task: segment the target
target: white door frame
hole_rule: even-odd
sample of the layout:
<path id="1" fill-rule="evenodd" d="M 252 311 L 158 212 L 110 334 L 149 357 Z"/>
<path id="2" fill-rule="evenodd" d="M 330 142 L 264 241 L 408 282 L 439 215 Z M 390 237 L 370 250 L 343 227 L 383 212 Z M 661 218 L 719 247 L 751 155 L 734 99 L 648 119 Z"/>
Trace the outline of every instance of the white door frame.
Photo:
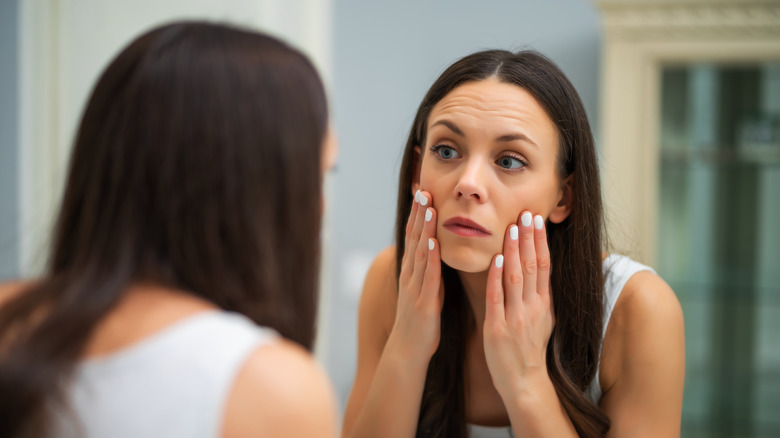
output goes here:
<path id="1" fill-rule="evenodd" d="M 780 59 L 780 0 L 742 0 L 738 2 L 725 0 L 682 0 L 674 2 L 665 0 L 602 0 L 596 2 L 602 13 L 604 28 L 604 48 L 602 58 L 600 123 L 603 182 L 608 231 L 612 245 L 616 251 L 627 253 L 645 263 L 656 264 L 658 189 L 660 74 L 663 66 L 674 63 L 709 62 L 738 63 Z"/>

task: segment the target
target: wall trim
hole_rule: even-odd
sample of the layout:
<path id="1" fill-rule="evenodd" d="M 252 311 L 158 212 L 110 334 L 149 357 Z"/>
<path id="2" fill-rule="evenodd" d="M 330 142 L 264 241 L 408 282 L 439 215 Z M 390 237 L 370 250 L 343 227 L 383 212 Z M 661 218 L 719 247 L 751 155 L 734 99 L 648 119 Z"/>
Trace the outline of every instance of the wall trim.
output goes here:
<path id="1" fill-rule="evenodd" d="M 659 116 L 660 71 L 664 65 L 675 63 L 706 62 L 739 63 L 780 59 L 780 0 L 745 0 L 737 3 L 720 0 L 704 1 L 655 1 L 603 0 L 595 2 L 603 14 L 604 33 L 601 86 L 601 114 L 600 121 L 602 165 L 608 232 L 615 251 L 627 253 L 646 263 L 655 264 L 658 196 Z"/>
<path id="2" fill-rule="evenodd" d="M 773 0 L 745 0 L 737 2 L 727 0 L 693 1 L 626 1 L 605 0 L 596 2 L 602 11 L 605 33 L 611 38 L 618 38 L 630 40 L 667 40 L 713 38 L 719 39 L 767 37 L 780 36 L 780 2 Z"/>

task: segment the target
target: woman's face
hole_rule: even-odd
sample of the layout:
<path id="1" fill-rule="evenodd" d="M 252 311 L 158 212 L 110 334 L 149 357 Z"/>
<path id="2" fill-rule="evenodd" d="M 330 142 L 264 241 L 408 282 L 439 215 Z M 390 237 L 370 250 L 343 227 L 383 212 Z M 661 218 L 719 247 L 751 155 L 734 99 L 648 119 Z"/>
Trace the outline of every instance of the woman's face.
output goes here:
<path id="1" fill-rule="evenodd" d="M 567 189 L 557 174 L 558 135 L 555 126 L 530 93 L 517 86 L 491 78 L 458 86 L 434 106 L 428 119 L 426 144 L 421 146 L 419 183 L 414 187 L 431 193 L 434 207 L 438 211 L 437 237 L 440 243 L 442 261 L 455 269 L 466 272 L 479 272 L 487 270 L 494 255 L 502 252 L 504 234 L 510 224 L 517 223 L 519 215 L 526 210 L 555 222 L 563 221 L 569 213 L 563 194 Z"/>

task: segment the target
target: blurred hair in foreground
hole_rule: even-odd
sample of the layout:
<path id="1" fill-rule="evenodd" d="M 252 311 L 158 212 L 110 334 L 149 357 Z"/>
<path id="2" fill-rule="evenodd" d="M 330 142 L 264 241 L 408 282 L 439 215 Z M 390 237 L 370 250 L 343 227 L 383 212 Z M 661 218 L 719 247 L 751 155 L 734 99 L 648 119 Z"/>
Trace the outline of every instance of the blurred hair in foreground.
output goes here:
<path id="1" fill-rule="evenodd" d="M 252 31 L 202 22 L 179 22 L 158 27 L 138 37 L 109 64 L 92 92 L 78 130 L 45 274 L 0 309 L 0 434 L 4 436 L 38 436 L 44 433 L 49 403 L 62 399 L 64 387 L 98 321 L 114 308 L 130 285 L 145 282 L 191 293 L 225 310 L 236 311 L 310 349 L 314 340 L 321 208 L 321 149 L 327 126 L 327 106 L 322 83 L 307 57 L 277 39 Z"/>

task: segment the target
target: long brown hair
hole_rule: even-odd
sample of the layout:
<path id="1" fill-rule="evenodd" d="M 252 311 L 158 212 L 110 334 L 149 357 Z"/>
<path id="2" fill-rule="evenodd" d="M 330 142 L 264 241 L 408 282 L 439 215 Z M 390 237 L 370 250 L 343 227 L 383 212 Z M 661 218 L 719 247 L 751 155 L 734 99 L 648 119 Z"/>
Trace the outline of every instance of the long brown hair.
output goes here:
<path id="1" fill-rule="evenodd" d="M 559 138 L 558 173 L 561 180 L 572 175 L 572 201 L 570 216 L 560 224 L 547 223 L 548 239 L 552 262 L 551 282 L 556 323 L 547 350 L 547 368 L 560 400 L 580 436 L 593 437 L 605 435 L 609 427 L 609 418 L 583 394 L 597 371 L 603 324 L 603 292 L 602 251 L 604 247 L 604 230 L 601 191 L 594 142 L 585 110 L 574 87 L 552 61 L 535 51 L 512 52 L 492 50 L 475 53 L 456 61 L 436 80 L 419 106 L 406 146 L 400 172 L 396 226 L 396 260 L 399 267 L 404 253 L 404 232 L 412 201 L 412 183 L 415 170 L 414 147 L 425 145 L 428 118 L 433 107 L 450 92 L 461 84 L 494 77 L 501 81 L 521 87 L 534 96 L 556 127 Z M 457 272 L 443 263 L 442 276 L 446 292 L 441 319 L 441 341 L 429 364 L 420 411 L 417 437 L 466 437 L 464 373 L 466 339 L 470 329 L 468 325 L 469 305 Z"/>
<path id="2" fill-rule="evenodd" d="M 237 311 L 310 349 L 315 329 L 321 207 L 321 150 L 327 126 L 327 106 L 323 87 L 315 68 L 303 54 L 273 37 L 224 25 L 198 22 L 178 22 L 156 28 L 135 39 L 106 68 L 92 92 L 78 130 L 45 276 L 0 309 L 0 436 L 40 436 L 50 402 L 62 399 L 62 391 L 94 327 L 113 308 L 131 283 L 146 281 L 189 292 L 229 311 Z"/>

